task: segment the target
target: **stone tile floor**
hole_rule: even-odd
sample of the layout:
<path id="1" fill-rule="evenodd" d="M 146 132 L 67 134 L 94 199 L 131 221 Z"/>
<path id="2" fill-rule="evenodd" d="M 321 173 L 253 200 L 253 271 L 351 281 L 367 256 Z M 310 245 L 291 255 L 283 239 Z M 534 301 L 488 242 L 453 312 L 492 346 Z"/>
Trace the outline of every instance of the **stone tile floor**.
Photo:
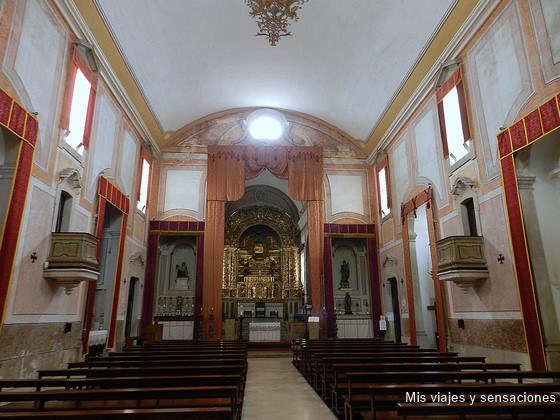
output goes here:
<path id="1" fill-rule="evenodd" d="M 292 364 L 291 357 L 261 358 L 249 358 L 248 363 L 248 371 L 242 417 L 242 420 L 330 420 L 337 419 Z"/>

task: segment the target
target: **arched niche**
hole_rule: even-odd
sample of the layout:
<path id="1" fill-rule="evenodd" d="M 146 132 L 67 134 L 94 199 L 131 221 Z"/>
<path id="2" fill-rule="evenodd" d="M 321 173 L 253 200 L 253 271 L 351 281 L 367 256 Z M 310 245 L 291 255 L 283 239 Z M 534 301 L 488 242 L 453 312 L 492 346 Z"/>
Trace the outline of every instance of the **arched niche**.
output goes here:
<path id="1" fill-rule="evenodd" d="M 332 252 L 333 256 L 332 264 L 333 280 L 333 292 L 335 303 L 335 311 L 339 313 L 344 313 L 344 300 L 347 292 L 350 294 L 352 301 L 352 311 L 354 314 L 361 313 L 369 313 L 370 309 L 369 294 L 369 281 L 367 259 L 366 245 L 363 239 L 359 238 L 333 238 Z"/>
<path id="2" fill-rule="evenodd" d="M 161 236 L 158 251 L 158 291 L 160 296 L 185 296 L 194 297 L 196 273 L 196 250 L 195 237 L 187 236 L 183 237 L 171 236 Z"/>

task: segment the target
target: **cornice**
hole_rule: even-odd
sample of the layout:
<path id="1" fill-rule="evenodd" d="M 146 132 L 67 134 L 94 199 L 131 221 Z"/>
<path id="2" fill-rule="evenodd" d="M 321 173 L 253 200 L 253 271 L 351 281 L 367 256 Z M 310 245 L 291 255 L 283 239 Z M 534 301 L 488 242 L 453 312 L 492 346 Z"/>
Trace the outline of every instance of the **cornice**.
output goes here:
<path id="1" fill-rule="evenodd" d="M 383 135 L 378 143 L 367 157 L 367 162 L 371 164 L 375 163 L 375 157 L 377 152 L 384 149 L 393 138 L 403 127 L 422 102 L 433 92 L 434 85 L 442 64 L 451 59 L 455 58 L 461 53 L 494 11 L 500 5 L 500 0 L 481 0 L 454 36 L 451 41 L 439 57 L 401 110 Z"/>
<path id="2" fill-rule="evenodd" d="M 142 140 L 150 145 L 154 154 L 159 156 L 161 153 L 160 147 L 141 117 L 129 95 L 117 76 L 99 44 L 75 4 L 73 0 L 52 0 L 68 26 L 75 36 L 90 43 L 93 47 L 94 52 L 99 63 L 99 71 L 110 92 L 113 94 L 126 114 L 130 119 L 135 128 L 143 138 Z"/>

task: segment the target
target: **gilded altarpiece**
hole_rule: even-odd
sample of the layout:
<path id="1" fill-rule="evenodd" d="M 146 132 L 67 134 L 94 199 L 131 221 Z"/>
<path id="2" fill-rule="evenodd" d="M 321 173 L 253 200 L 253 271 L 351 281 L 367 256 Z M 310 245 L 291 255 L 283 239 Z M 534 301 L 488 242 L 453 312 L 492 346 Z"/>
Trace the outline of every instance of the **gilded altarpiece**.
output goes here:
<path id="1" fill-rule="evenodd" d="M 260 315 L 267 317 L 277 315 L 281 317 L 298 313 L 302 289 L 300 269 L 300 232 L 295 221 L 285 212 L 276 208 L 259 206 L 237 210 L 227 218 L 225 226 L 224 272 L 222 288 L 225 314 L 230 317 L 237 317 L 240 305 L 245 304 L 245 308 L 252 308 L 254 303 L 263 303 L 269 308 L 275 308 L 272 312 L 268 310 Z"/>

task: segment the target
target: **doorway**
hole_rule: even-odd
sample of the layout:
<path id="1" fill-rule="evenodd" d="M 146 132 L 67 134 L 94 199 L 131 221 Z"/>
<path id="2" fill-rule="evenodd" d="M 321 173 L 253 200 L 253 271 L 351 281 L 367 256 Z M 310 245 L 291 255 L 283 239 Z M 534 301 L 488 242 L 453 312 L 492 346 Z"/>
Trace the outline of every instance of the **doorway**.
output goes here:
<path id="1" fill-rule="evenodd" d="M 398 293 L 398 286 L 396 277 L 390 277 L 388 281 L 390 288 L 393 317 L 394 338 L 395 342 L 400 344 L 402 342 L 401 333 L 402 335 L 401 327 L 400 304 Z M 388 321 L 391 322 L 391 320 Z"/>
<path id="2" fill-rule="evenodd" d="M 435 310 L 435 294 L 432 273 L 430 247 L 427 215 L 425 204 L 416 209 L 415 213 L 408 214 L 409 243 L 411 272 L 414 300 L 414 313 L 416 324 L 417 343 L 423 348 L 437 348 L 437 328 Z"/>
<path id="3" fill-rule="evenodd" d="M 123 215 L 117 208 L 107 203 L 104 216 L 101 243 L 101 248 L 99 256 L 99 276 L 96 287 L 93 315 L 93 329 L 102 330 L 108 330 L 110 323 L 111 311 L 115 286 L 115 278 L 118 264 L 121 226 Z"/>
<path id="4" fill-rule="evenodd" d="M 560 133 L 556 131 L 515 154 L 515 163 L 520 201 L 532 273 L 546 360 L 549 370 L 560 370 L 560 263 L 557 257 L 557 250 L 560 243 L 560 217 L 557 210 L 560 204 Z"/>
<path id="5" fill-rule="evenodd" d="M 135 301 L 136 287 L 139 279 L 135 277 L 131 277 L 130 280 L 128 296 L 127 302 L 127 306 L 125 326 L 125 339 L 131 336 L 132 327 L 134 314 L 135 314 Z"/>

